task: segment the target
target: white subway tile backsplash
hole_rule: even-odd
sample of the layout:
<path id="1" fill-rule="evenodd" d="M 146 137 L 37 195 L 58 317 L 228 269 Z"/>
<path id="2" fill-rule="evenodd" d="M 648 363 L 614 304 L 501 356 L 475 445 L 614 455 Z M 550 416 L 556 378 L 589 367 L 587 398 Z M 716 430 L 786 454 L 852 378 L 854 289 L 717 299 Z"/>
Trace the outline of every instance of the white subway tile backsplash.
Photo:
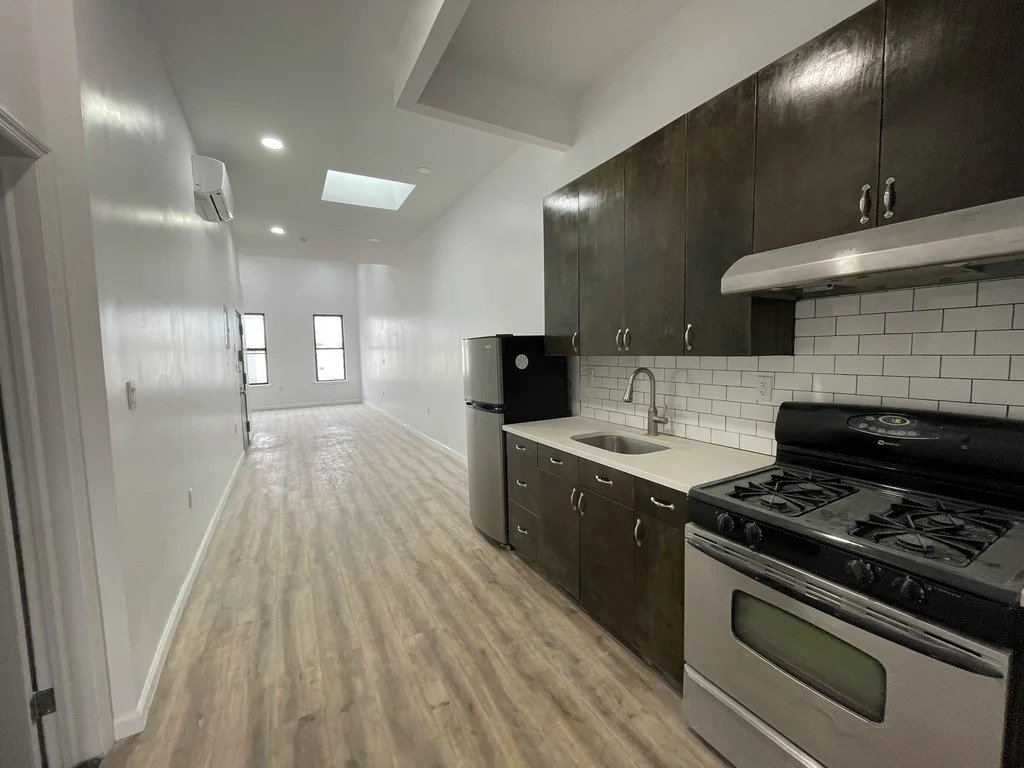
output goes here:
<path id="1" fill-rule="evenodd" d="M 972 379 L 956 379 L 926 378 L 912 377 L 910 383 L 910 397 L 918 399 L 940 400 L 971 402 Z"/>
<path id="2" fill-rule="evenodd" d="M 980 354 L 1019 354 L 1024 353 L 1024 330 L 1006 330 L 1002 331 L 978 331 L 975 353 Z"/>
<path id="3" fill-rule="evenodd" d="M 570 361 L 575 413 L 613 423 L 644 427 L 651 386 L 642 378 L 637 384 L 634 404 L 620 402 L 628 374 L 638 365 L 652 367 L 658 382 L 658 403 L 670 420 L 665 433 L 765 453 L 775 452 L 774 423 L 780 404 L 789 400 L 857 404 L 898 409 L 940 410 L 1024 419 L 1024 279 L 975 284 L 964 284 L 801 301 L 796 304 L 797 336 L 794 341 L 795 356 L 741 357 L 599 356 Z M 766 375 L 773 379 L 769 401 L 759 401 L 759 378 Z"/>
<path id="4" fill-rule="evenodd" d="M 885 320 L 885 314 L 874 314 L 872 315 L 857 315 L 847 316 L 836 318 L 836 335 L 853 335 L 880 334 L 884 332 Z"/>
<path id="5" fill-rule="evenodd" d="M 815 339 L 814 354 L 834 355 L 841 354 L 856 354 L 858 350 L 860 339 L 866 337 L 852 336 L 817 336 Z"/>
<path id="6" fill-rule="evenodd" d="M 886 334 L 884 335 L 872 335 L 860 337 L 859 354 L 863 355 L 910 354 L 912 349 L 912 334 Z"/>
<path id="7" fill-rule="evenodd" d="M 928 309 L 975 306 L 977 302 L 977 283 L 963 283 L 961 284 L 949 285 L 921 288 L 914 290 L 914 309 Z"/>
<path id="8" fill-rule="evenodd" d="M 846 315 L 856 315 L 860 313 L 860 295 L 846 295 L 844 296 L 839 296 L 817 299 L 815 303 L 815 315 L 819 317 Z"/>
<path id="9" fill-rule="evenodd" d="M 836 317 L 816 317 L 814 318 L 805 318 L 795 320 L 795 336 L 800 337 L 835 335 L 837 322 Z"/>
<path id="10" fill-rule="evenodd" d="M 913 335 L 912 353 L 917 355 L 971 354 L 975 352 L 975 331 L 965 332 L 917 333 Z"/>
<path id="11" fill-rule="evenodd" d="M 978 306 L 985 305 L 1008 304 L 1024 302 L 1024 278 L 1013 278 L 1015 279 L 984 282 L 978 284 Z"/>
<path id="12" fill-rule="evenodd" d="M 1013 324 L 1013 307 L 1009 305 L 999 305 L 997 306 L 976 307 L 961 309 L 949 309 L 944 312 L 943 330 L 948 331 L 1011 329 Z"/>
<path id="13" fill-rule="evenodd" d="M 942 331 L 943 312 L 939 310 L 923 310 L 917 311 L 890 313 L 886 314 L 885 327 L 885 333 L 910 333 Z"/>
<path id="14" fill-rule="evenodd" d="M 938 377 L 940 373 L 940 364 L 941 358 L 937 356 L 912 355 L 910 356 L 888 356 L 884 358 L 883 371 L 885 375 L 933 377 Z"/>

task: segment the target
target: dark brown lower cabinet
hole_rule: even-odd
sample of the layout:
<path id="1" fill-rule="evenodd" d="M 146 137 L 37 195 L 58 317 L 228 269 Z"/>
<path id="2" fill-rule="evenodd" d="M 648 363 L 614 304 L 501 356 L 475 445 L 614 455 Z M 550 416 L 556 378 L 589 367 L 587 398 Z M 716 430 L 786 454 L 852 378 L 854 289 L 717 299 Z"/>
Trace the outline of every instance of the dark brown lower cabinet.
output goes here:
<path id="1" fill-rule="evenodd" d="M 543 572 L 552 580 L 575 598 L 579 599 L 580 592 L 579 569 L 579 514 L 573 503 L 575 485 L 574 478 L 560 477 L 538 469 L 536 501 L 541 530 L 540 555 L 540 565 Z"/>
<path id="2" fill-rule="evenodd" d="M 683 530 L 638 513 L 635 519 L 639 544 L 633 553 L 634 577 L 635 644 L 637 651 L 643 659 L 681 686 L 683 679 L 684 651 L 683 643 L 684 555 L 685 536 Z"/>
<path id="3" fill-rule="evenodd" d="M 633 510 L 590 491 L 584 491 L 584 501 L 580 505 L 580 603 L 589 614 L 629 644 L 633 644 L 633 556 L 634 542 L 632 536 Z"/>

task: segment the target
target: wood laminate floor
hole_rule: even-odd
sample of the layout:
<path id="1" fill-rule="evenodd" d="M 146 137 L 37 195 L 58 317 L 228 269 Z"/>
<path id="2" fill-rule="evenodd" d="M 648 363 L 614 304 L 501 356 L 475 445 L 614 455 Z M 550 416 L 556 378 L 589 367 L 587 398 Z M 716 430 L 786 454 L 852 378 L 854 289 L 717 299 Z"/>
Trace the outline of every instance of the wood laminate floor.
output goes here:
<path id="1" fill-rule="evenodd" d="M 145 732 L 116 746 L 102 768 L 225 768 L 298 767 L 377 768 L 627 767 L 722 768 L 726 764 L 685 728 L 678 696 L 559 592 L 512 555 L 486 543 L 468 520 L 465 465 L 366 405 L 351 405 L 256 413 L 255 437 L 186 607 L 164 668 Z"/>

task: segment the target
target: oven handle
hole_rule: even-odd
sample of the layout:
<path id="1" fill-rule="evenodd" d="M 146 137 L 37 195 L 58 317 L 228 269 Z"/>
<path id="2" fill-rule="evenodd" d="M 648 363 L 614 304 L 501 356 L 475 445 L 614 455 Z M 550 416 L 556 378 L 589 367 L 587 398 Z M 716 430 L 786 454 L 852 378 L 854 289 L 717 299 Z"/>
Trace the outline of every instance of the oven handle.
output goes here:
<path id="1" fill-rule="evenodd" d="M 790 598 L 899 645 L 969 672 L 996 679 L 1006 678 L 1006 671 L 976 654 L 945 641 L 912 631 L 900 624 L 880 619 L 852 609 L 839 598 L 829 594 L 815 585 L 792 578 L 765 564 L 744 558 L 701 538 L 691 537 L 687 542 L 706 555 L 783 594 Z"/>

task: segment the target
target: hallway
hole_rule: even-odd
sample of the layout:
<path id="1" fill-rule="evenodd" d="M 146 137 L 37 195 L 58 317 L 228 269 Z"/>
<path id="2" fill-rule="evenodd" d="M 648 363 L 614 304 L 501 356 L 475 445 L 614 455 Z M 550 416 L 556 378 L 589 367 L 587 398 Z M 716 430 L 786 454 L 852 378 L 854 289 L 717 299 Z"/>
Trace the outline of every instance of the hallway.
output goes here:
<path id="1" fill-rule="evenodd" d="M 680 699 L 628 652 L 518 559 L 486 544 L 468 522 L 464 465 L 367 405 L 353 405 L 256 413 L 254 441 L 188 603 L 161 678 L 146 730 L 114 748 L 103 768 L 257 768 L 261 766 L 412 767 L 572 766 L 713 768 L 723 765 L 683 724 Z"/>

